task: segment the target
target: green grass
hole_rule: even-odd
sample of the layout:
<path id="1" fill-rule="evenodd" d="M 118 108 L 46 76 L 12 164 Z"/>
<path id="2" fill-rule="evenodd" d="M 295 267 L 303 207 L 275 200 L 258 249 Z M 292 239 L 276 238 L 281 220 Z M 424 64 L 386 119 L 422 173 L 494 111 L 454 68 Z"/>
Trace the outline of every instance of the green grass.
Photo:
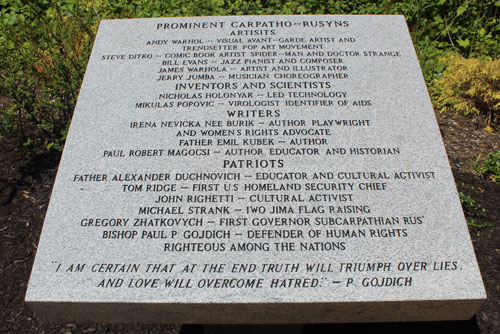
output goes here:
<path id="1" fill-rule="evenodd" d="M 498 151 L 489 153 L 487 157 L 483 158 L 480 154 L 474 164 L 474 170 L 481 175 L 488 177 L 495 182 L 500 182 L 500 150 Z"/>

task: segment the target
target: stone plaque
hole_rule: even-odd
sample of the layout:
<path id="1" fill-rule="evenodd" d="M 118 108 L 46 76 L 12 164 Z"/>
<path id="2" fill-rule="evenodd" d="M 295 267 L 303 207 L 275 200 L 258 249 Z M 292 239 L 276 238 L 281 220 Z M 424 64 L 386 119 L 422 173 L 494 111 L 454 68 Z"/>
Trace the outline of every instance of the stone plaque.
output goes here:
<path id="1" fill-rule="evenodd" d="M 27 303 L 42 317 L 55 321 L 210 323 L 306 323 L 438 320 L 470 319 L 486 297 L 449 164 L 405 20 L 402 16 L 263 16 L 162 18 L 101 21 L 56 179 L 26 297 Z"/>

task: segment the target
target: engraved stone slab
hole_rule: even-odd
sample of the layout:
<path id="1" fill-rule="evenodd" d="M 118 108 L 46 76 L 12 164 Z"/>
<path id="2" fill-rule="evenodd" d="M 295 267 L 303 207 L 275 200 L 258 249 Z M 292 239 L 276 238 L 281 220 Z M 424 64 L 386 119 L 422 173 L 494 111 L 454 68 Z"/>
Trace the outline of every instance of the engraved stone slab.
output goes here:
<path id="1" fill-rule="evenodd" d="M 485 292 L 440 134 L 408 30 L 403 16 L 244 16 L 105 20 L 100 24 L 56 179 L 26 297 L 27 303 L 41 316 L 49 320 L 89 322 L 260 323 L 360 322 L 470 319 L 486 297 Z"/>

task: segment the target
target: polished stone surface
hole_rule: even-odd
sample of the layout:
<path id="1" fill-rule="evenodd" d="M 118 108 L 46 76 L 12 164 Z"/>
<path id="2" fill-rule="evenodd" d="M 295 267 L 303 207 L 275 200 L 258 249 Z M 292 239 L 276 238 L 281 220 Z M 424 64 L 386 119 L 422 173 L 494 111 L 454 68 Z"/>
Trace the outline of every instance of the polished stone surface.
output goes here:
<path id="1" fill-rule="evenodd" d="M 308 16 L 265 16 L 165 18 L 102 21 L 80 93 L 49 206 L 26 297 L 27 303 L 42 317 L 55 321 L 176 323 L 308 323 L 449 320 L 470 319 L 486 297 L 447 157 L 406 23 L 402 16 Z"/>

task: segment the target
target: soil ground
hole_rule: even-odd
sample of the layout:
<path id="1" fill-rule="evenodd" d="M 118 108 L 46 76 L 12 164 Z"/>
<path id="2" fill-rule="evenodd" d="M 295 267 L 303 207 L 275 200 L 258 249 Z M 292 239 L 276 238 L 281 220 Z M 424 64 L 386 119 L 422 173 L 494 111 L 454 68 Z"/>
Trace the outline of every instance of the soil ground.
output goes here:
<path id="1" fill-rule="evenodd" d="M 54 153 L 28 157 L 21 150 L 15 141 L 3 139 L 0 144 L 0 334 L 53 333 L 178 333 L 180 326 L 170 325 L 135 325 L 93 324 L 81 325 L 52 323 L 42 324 L 24 303 L 25 292 L 58 164 L 60 154 Z M 473 163 L 479 154 L 484 154 L 500 149 L 500 133 L 489 133 L 483 130 L 484 125 L 481 120 L 473 120 L 458 114 L 436 114 L 438 120 L 455 178 L 458 190 L 471 197 L 484 210 L 463 207 L 468 220 L 473 219 L 477 225 L 486 225 L 480 228 L 471 228 L 472 239 L 488 295 L 488 300 L 472 320 L 459 322 L 388 324 L 354 324 L 315 328 L 318 333 L 341 333 L 360 330 L 370 333 L 384 332 L 397 333 L 500 333 L 500 185 L 477 175 L 472 171 Z"/>

